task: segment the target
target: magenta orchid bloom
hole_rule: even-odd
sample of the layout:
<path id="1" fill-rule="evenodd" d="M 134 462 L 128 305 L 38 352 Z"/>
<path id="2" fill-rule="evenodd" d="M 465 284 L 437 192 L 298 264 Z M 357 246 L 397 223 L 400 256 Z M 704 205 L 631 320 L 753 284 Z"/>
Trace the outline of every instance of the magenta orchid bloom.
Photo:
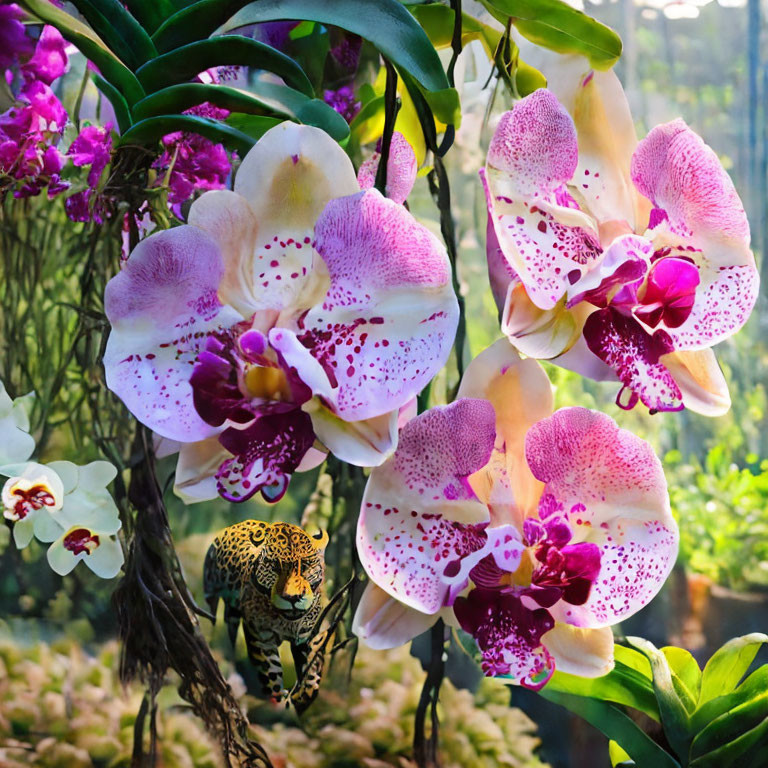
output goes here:
<path id="1" fill-rule="evenodd" d="M 108 383 L 138 419 L 163 437 L 181 444 L 176 487 L 189 500 L 221 496 L 234 501 L 246 500 L 259 490 L 270 501 L 282 497 L 292 473 L 319 464 L 328 449 L 347 463 L 376 466 L 396 447 L 398 415 L 446 362 L 459 316 L 445 247 L 401 205 L 372 189 L 360 191 L 351 162 L 341 148 L 320 129 L 285 122 L 267 132 L 242 161 L 232 191 L 208 191 L 191 206 L 189 224 L 156 234 L 141 242 L 106 289 L 105 306 L 112 330 L 104 359 Z"/>
<path id="2" fill-rule="evenodd" d="M 536 361 L 522 358 L 502 339 L 476 358 L 467 369 L 455 403 L 427 411 L 404 425 L 395 454 L 370 474 L 357 531 L 357 552 L 371 581 L 355 617 L 354 628 L 371 646 L 383 648 L 403 643 L 428 628 L 440 615 L 476 638 L 486 675 L 503 676 L 530 688 L 542 687 L 556 669 L 588 677 L 604 675 L 614 664 L 611 627 L 646 605 L 661 587 L 675 562 L 678 540 L 661 465 L 647 443 L 616 425 L 607 415 L 581 408 L 564 408 L 552 414 L 552 393 L 547 377 Z"/>
<path id="3" fill-rule="evenodd" d="M 734 334 L 747 321 L 758 292 L 758 276 L 749 243 L 749 226 L 739 197 L 714 152 L 681 120 L 657 126 L 638 144 L 622 87 L 612 72 L 595 72 L 558 88 L 558 96 L 544 88 L 519 101 L 500 121 L 490 146 L 483 176 L 489 211 L 488 244 L 489 271 L 505 334 L 523 354 L 559 364 L 597 380 L 618 379 L 623 386 L 616 403 L 631 409 L 639 400 L 653 412 L 688 408 L 709 415 L 721 415 L 731 406 L 727 386 L 710 347 Z"/>

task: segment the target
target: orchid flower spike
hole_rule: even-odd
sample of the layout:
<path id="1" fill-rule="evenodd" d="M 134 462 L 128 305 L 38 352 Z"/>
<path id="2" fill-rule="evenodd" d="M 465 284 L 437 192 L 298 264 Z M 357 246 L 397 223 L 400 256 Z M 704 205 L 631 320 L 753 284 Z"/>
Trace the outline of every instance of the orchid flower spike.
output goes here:
<path id="1" fill-rule="evenodd" d="M 477 357 L 466 370 L 456 402 L 421 413 L 403 427 L 396 453 L 369 475 L 357 531 L 357 551 L 370 580 L 353 622 L 356 633 L 375 648 L 399 646 L 429 628 L 440 617 L 470 633 L 478 645 L 485 673 L 536 689 L 546 684 L 555 669 L 589 678 L 603 675 L 613 667 L 612 627 L 645 606 L 661 588 L 675 561 L 679 540 L 660 463 L 647 443 L 616 425 L 607 415 L 582 408 L 565 408 L 552 413 L 552 392 L 546 375 L 535 359 L 522 359 L 504 338 Z"/>
<path id="2" fill-rule="evenodd" d="M 398 416 L 445 363 L 453 342 L 458 316 L 447 253 L 442 243 L 401 205 L 372 189 L 361 190 L 348 156 L 327 134 L 317 128 L 285 122 L 267 132 L 244 158 L 232 190 L 207 191 L 190 207 L 189 224 L 150 236 L 140 243 L 106 289 L 105 306 L 112 328 L 104 360 L 108 385 L 140 421 L 180 447 L 176 489 L 188 502 L 217 496 L 240 502 L 259 492 L 271 502 L 283 496 L 292 473 L 318 465 L 328 450 L 342 460 L 365 467 L 380 464 L 396 446 Z M 389 165 L 388 182 L 403 195 L 394 177 L 399 163 Z"/>
<path id="3" fill-rule="evenodd" d="M 651 412 L 690 409 L 708 415 L 722 415 L 730 406 L 729 390 L 710 347 L 738 332 L 747 321 L 758 294 L 758 276 L 749 243 L 749 227 L 740 198 L 714 152 L 681 119 L 656 127 L 638 144 L 625 95 L 614 72 L 590 72 L 582 78 L 571 69 L 566 77 L 550 79 L 551 90 L 541 89 L 526 97 L 501 117 L 488 151 L 486 168 L 481 171 L 489 212 L 487 251 L 490 277 L 505 336 L 525 355 L 553 362 L 597 380 L 618 380 L 622 385 L 616 403 L 630 409 L 640 400 Z"/>

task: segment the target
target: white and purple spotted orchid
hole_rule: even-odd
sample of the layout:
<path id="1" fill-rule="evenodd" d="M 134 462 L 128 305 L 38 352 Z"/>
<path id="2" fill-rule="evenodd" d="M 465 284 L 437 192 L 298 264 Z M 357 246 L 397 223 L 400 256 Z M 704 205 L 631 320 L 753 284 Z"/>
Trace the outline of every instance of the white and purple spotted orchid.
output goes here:
<path id="1" fill-rule="evenodd" d="M 106 461 L 96 461 L 81 467 L 66 461 L 56 461 L 45 465 L 35 462 L 0 465 L 0 474 L 8 477 L 2 489 L 3 517 L 13 522 L 13 537 L 17 548 L 22 549 L 28 546 L 33 537 L 44 543 L 51 543 L 46 556 L 51 567 L 59 575 L 65 575 L 72 571 L 79 561 L 83 561 L 100 578 L 112 578 L 117 575 L 124 561 L 122 548 L 114 536 L 121 526 L 116 506 L 106 487 L 116 476 L 116 468 Z"/>
<path id="2" fill-rule="evenodd" d="M 749 243 L 749 226 L 739 197 L 714 152 L 680 119 L 656 127 L 638 144 L 626 98 L 613 72 L 591 72 L 585 76 L 550 80 L 551 91 L 542 89 L 519 101 L 498 123 L 482 174 L 489 210 L 487 251 L 492 288 L 501 313 L 502 330 L 521 353 L 561 365 L 598 380 L 619 380 L 623 386 L 616 400 L 621 407 L 632 408 L 639 400 L 653 412 L 688 408 L 709 415 L 720 415 L 731 407 L 727 386 L 710 347 L 734 334 L 747 321 L 758 292 L 758 277 Z"/>
<path id="3" fill-rule="evenodd" d="M 105 356 L 106 380 L 138 419 L 164 438 L 181 444 L 176 490 L 189 501 L 220 496 L 233 501 L 247 500 L 258 491 L 271 502 L 282 497 L 292 473 L 318 464 L 326 449 L 353 465 L 378 465 L 395 448 L 398 416 L 447 360 L 459 316 L 445 247 L 401 205 L 358 183 L 351 162 L 341 148 L 320 129 L 285 122 L 267 132 L 243 160 L 232 191 L 208 191 L 191 206 L 189 224 L 153 235 L 141 242 L 107 288 L 105 306 L 112 328 Z M 388 185 L 404 200 L 400 174 L 414 180 L 415 166 L 402 160 L 400 139 L 388 165 Z"/>
<path id="4" fill-rule="evenodd" d="M 547 377 L 536 361 L 522 358 L 502 339 L 476 358 L 467 369 L 455 403 L 427 411 L 404 425 L 395 455 L 370 473 L 357 531 L 357 551 L 371 581 L 355 617 L 354 628 L 371 646 L 383 648 L 401 644 L 428 628 L 439 616 L 459 625 L 476 639 L 486 674 L 503 677 L 536 689 L 547 683 L 554 669 L 589 677 L 604 675 L 613 665 L 612 625 L 635 613 L 655 596 L 674 564 L 679 541 L 661 465 L 648 444 L 615 424 L 607 415 L 581 408 L 564 408 L 552 414 L 552 393 Z"/>

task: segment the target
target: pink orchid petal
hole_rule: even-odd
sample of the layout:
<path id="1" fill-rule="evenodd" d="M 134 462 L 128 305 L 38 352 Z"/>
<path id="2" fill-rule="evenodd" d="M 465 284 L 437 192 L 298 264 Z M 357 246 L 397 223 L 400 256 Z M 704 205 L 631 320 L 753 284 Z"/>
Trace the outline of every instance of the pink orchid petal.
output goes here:
<path id="1" fill-rule="evenodd" d="M 413 188 L 417 175 L 418 165 L 414 151 L 407 139 L 398 130 L 393 133 L 387 166 L 386 189 L 386 197 L 398 203 L 404 203 Z M 378 150 L 368 159 L 362 163 L 358 171 L 357 178 L 360 188 L 364 190 L 374 187 L 381 156 Z"/>
<path id="2" fill-rule="evenodd" d="M 711 346 L 735 333 L 747 320 L 757 297 L 759 280 L 749 242 L 749 225 L 741 202 L 731 180 L 713 151 L 680 119 L 654 128 L 638 146 L 632 161 L 632 177 L 638 189 L 662 212 L 655 217 L 656 227 L 648 233 L 659 248 L 673 246 L 672 254 L 690 257 L 699 269 L 700 279 L 695 302 L 687 320 L 670 332 L 676 349 L 693 349 Z"/>
<path id="3" fill-rule="evenodd" d="M 617 426 L 607 415 L 581 408 L 565 408 L 533 426 L 526 439 L 526 455 L 532 473 L 545 484 L 542 500 L 543 509 L 563 512 L 574 532 L 573 541 L 593 542 L 601 548 L 600 571 L 586 602 L 580 606 L 561 603 L 552 609 L 556 619 L 581 627 L 595 627 L 612 625 L 633 614 L 651 600 L 661 587 L 674 564 L 678 546 L 677 526 L 671 514 L 666 483 L 660 462 L 646 442 Z"/>
<path id="4" fill-rule="evenodd" d="M 511 269 L 519 276 L 534 304 L 542 309 L 552 309 L 570 285 L 582 276 L 587 266 L 600 255 L 600 243 L 594 219 L 582 212 L 563 186 L 571 179 L 578 161 L 575 130 L 572 119 L 550 91 L 542 89 L 517 102 L 513 110 L 502 115 L 489 149 L 483 179 L 488 207 L 500 248 Z"/>
<path id="5" fill-rule="evenodd" d="M 680 327 L 690 315 L 695 301 L 696 290 L 700 282 L 698 267 L 689 260 L 669 256 L 660 258 L 654 262 L 649 273 L 642 297 L 634 310 L 635 317 L 648 326 L 655 327 L 661 323 L 665 329 L 674 329 Z"/>
<path id="6" fill-rule="evenodd" d="M 330 202 L 316 224 L 316 246 L 328 269 L 331 284 L 323 300 L 301 318 L 299 330 L 275 329 L 270 333 L 270 343 L 297 372 L 300 378 L 343 420 L 356 421 L 378 416 L 407 404 L 447 361 L 459 316 L 446 252 L 439 240 L 415 220 L 405 208 L 381 196 L 375 189 Z"/>
<path id="7" fill-rule="evenodd" d="M 612 307 L 595 311 L 588 318 L 584 327 L 584 335 L 587 345 L 593 354 L 614 369 L 617 376 L 629 393 L 629 402 L 625 405 L 621 400 L 623 391 L 619 393 L 619 407 L 632 408 L 638 399 L 652 411 L 672 411 L 681 410 L 683 406 L 681 392 L 673 377 L 660 358 L 673 351 L 673 345 L 666 331 L 658 330 L 651 335 L 633 318 L 623 314 Z"/>
<path id="8" fill-rule="evenodd" d="M 489 514 L 486 506 L 478 501 L 466 479 L 486 464 L 491 456 L 495 437 L 494 409 L 487 401 L 462 399 L 448 406 L 434 408 L 408 422 L 401 432 L 397 450 L 392 458 L 371 472 L 358 522 L 357 545 L 360 559 L 370 578 L 389 594 L 412 608 L 431 614 L 450 603 L 466 585 L 470 569 L 488 554 L 493 554 L 500 568 L 510 571 L 516 570 L 522 548 L 517 531 L 511 525 L 488 529 Z"/>
<path id="9" fill-rule="evenodd" d="M 136 418 L 164 437 L 182 441 L 198 440 L 213 434 L 215 430 L 201 419 L 195 410 L 189 379 L 196 360 L 209 334 L 226 329 L 242 319 L 233 309 L 221 305 L 217 295 L 217 288 L 223 272 L 221 253 L 212 239 L 196 227 L 182 226 L 150 236 L 138 245 L 120 272 L 108 283 L 105 294 L 105 310 L 112 327 L 104 358 L 107 384 L 123 401 Z"/>

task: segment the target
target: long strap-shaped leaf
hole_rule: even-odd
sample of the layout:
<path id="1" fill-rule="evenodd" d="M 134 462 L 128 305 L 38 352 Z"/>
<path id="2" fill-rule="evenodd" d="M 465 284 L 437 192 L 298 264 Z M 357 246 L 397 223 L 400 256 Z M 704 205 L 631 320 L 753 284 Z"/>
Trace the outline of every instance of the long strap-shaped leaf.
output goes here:
<path id="1" fill-rule="evenodd" d="M 96 86 L 109 101 L 113 108 L 118 127 L 122 134 L 129 129 L 133 122 L 130 110 L 127 103 L 121 93 L 110 83 L 106 81 L 95 72 L 92 76 L 93 81 Z"/>
<path id="2" fill-rule="evenodd" d="M 107 45 L 133 70 L 157 55 L 154 44 L 145 30 L 118 0 L 72 0 L 73 4 Z"/>
<path id="3" fill-rule="evenodd" d="M 167 51 L 212 33 L 221 26 L 220 31 L 229 31 L 249 24 L 279 20 L 307 20 L 336 26 L 364 37 L 398 68 L 408 71 L 421 86 L 431 91 L 447 89 L 449 85 L 438 55 L 424 31 L 409 12 L 396 0 L 264 0 L 248 3 L 243 0 L 202 0 L 171 17 L 152 37 L 159 51 Z"/>
<path id="4" fill-rule="evenodd" d="M 310 98 L 296 90 L 281 85 L 260 83 L 253 86 L 254 92 L 247 91 L 227 86 L 196 83 L 184 83 L 166 88 L 151 94 L 135 105 L 133 112 L 136 120 L 169 113 L 182 112 L 194 106 L 207 102 L 234 112 L 256 115 L 279 115 L 321 128 L 338 141 L 344 140 L 349 134 L 349 127 L 344 118 L 325 102 Z"/>
<path id="5" fill-rule="evenodd" d="M 539 693 L 542 697 L 562 706 L 583 718 L 609 738 L 617 742 L 632 758 L 639 768 L 681 768 L 680 763 L 657 744 L 646 734 L 626 715 L 613 705 L 601 701 L 548 690 L 546 685 Z"/>
<path id="6" fill-rule="evenodd" d="M 181 0 L 125 0 L 125 4 L 130 12 L 140 23 L 149 34 L 154 33 L 162 24 L 166 20 L 178 11 L 191 4 L 194 0 L 185 1 Z"/>
<path id="7" fill-rule="evenodd" d="M 246 134 L 224 123 L 217 121 L 190 115 L 163 115 L 142 120 L 131 127 L 121 138 L 120 144 L 134 144 L 147 145 L 158 141 L 166 134 L 182 131 L 199 134 L 215 142 L 223 144 L 231 150 L 236 151 L 243 157 L 253 146 L 256 141 Z"/>
<path id="8" fill-rule="evenodd" d="M 266 70 L 278 75 L 289 85 L 310 97 L 314 95 L 312 85 L 301 67 L 288 56 L 266 44 L 238 35 L 228 35 L 191 43 L 153 59 L 137 70 L 137 77 L 149 93 L 171 85 L 190 80 L 205 69 L 218 66 L 241 65 Z"/>
<path id="9" fill-rule="evenodd" d="M 118 90 L 122 93 L 129 105 L 142 98 L 145 94 L 140 83 L 128 67 L 110 51 L 102 39 L 95 34 L 89 27 L 46 0 L 19 0 L 20 4 L 44 22 L 58 29 L 64 38 L 75 45 L 90 60 L 97 66 L 102 76 Z"/>

